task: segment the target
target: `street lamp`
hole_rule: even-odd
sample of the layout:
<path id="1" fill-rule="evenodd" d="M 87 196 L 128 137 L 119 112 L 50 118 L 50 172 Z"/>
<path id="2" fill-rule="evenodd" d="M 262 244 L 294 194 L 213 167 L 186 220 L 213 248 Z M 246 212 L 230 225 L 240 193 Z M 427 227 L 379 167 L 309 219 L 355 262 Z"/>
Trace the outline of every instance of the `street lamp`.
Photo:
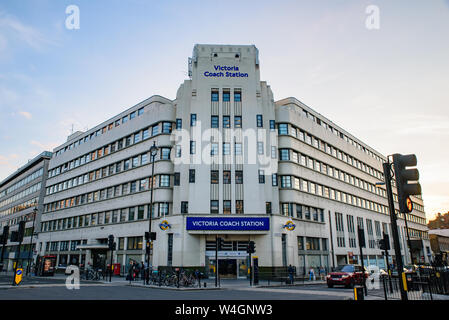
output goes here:
<path id="1" fill-rule="evenodd" d="M 33 246 L 33 241 L 35 225 L 35 221 L 38 210 L 36 206 L 33 210 L 33 223 L 31 235 L 31 239 L 29 252 L 28 257 L 28 261 L 26 275 L 27 277 L 30 271 L 30 261 L 32 256 Z"/>
<path id="2" fill-rule="evenodd" d="M 150 263 L 152 252 L 152 243 L 153 239 L 152 230 L 152 226 L 153 204 L 153 196 L 154 174 L 154 164 L 155 158 L 158 152 L 158 146 L 157 148 L 156 143 L 154 140 L 153 144 L 150 149 L 150 153 L 152 165 L 151 186 L 150 185 L 151 190 L 149 214 L 149 236 L 147 240 L 147 260 L 148 276 L 148 280 L 150 275 L 149 273 L 150 271 Z"/>

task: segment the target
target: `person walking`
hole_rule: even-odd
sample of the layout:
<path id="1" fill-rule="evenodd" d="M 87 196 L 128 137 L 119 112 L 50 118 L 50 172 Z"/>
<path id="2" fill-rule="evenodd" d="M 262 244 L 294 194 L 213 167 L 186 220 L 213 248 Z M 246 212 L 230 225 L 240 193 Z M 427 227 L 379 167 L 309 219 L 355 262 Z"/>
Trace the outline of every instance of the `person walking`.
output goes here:
<path id="1" fill-rule="evenodd" d="M 292 284 L 294 283 L 294 269 L 291 264 L 290 264 L 288 268 L 289 281 L 290 279 L 289 283 Z"/>
<path id="2" fill-rule="evenodd" d="M 141 280 L 143 280 L 144 281 L 146 277 L 146 273 L 147 271 L 145 265 L 145 264 L 142 260 L 141 262 L 140 268 L 141 272 Z"/>
<path id="3" fill-rule="evenodd" d="M 134 274 L 134 265 L 133 260 L 130 260 L 130 264 L 129 266 L 127 280 L 131 281 L 130 282 L 130 284 L 132 280 L 133 282 Z"/>

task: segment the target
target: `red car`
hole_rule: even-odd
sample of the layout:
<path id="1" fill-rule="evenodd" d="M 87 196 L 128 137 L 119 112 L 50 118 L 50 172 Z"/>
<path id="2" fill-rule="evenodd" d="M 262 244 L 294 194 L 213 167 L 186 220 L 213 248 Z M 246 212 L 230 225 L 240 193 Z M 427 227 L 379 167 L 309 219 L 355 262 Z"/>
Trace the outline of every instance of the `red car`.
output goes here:
<path id="1" fill-rule="evenodd" d="M 343 265 L 337 267 L 335 271 L 329 273 L 326 278 L 328 287 L 331 288 L 335 285 L 343 285 L 348 288 L 353 288 L 355 284 L 363 284 L 363 278 L 368 278 L 369 274 L 365 269 L 364 271 L 360 265 Z"/>

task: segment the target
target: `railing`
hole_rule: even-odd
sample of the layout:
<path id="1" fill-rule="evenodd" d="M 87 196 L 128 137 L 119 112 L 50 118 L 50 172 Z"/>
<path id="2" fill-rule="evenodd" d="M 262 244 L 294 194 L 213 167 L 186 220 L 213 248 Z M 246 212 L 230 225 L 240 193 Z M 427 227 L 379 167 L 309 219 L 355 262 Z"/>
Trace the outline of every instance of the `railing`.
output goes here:
<path id="1" fill-rule="evenodd" d="M 446 295 L 449 301 L 449 269 L 445 268 L 425 267 L 427 268 L 419 268 L 416 272 L 410 273 L 406 273 L 407 296 L 409 300 L 434 300 L 437 295 Z M 403 281 L 397 277 L 393 276 L 394 277 L 382 277 L 381 279 L 385 300 L 401 300 L 400 281 Z"/>

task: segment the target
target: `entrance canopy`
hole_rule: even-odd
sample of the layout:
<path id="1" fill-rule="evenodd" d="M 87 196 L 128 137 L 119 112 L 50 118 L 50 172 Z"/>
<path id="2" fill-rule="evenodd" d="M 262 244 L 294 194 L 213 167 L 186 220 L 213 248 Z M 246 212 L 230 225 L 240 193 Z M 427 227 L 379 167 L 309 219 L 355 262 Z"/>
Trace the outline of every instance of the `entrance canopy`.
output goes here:
<path id="1" fill-rule="evenodd" d="M 77 246 L 77 249 L 85 250 L 100 249 L 105 249 L 105 250 L 109 249 L 108 245 L 106 244 L 82 244 Z"/>

